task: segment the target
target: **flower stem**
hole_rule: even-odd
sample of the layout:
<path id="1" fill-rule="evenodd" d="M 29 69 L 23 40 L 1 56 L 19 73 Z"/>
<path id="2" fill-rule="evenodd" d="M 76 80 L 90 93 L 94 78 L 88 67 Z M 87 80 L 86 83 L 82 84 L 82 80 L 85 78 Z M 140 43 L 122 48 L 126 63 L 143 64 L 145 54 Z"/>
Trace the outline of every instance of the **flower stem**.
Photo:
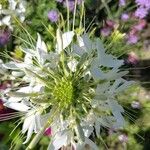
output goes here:
<path id="1" fill-rule="evenodd" d="M 69 2 L 70 1 L 66 0 L 67 10 L 67 22 L 68 32 L 70 29 L 70 23 L 69 19 L 70 17 L 69 6 Z"/>
<path id="2" fill-rule="evenodd" d="M 104 6 L 105 7 L 108 14 L 109 19 L 112 19 L 113 18 L 111 13 L 110 9 L 105 0 L 102 0 L 102 2 Z"/>
<path id="3" fill-rule="evenodd" d="M 75 6 L 73 16 L 73 30 L 74 32 L 75 23 L 76 11 L 77 4 L 77 0 L 75 0 Z"/>

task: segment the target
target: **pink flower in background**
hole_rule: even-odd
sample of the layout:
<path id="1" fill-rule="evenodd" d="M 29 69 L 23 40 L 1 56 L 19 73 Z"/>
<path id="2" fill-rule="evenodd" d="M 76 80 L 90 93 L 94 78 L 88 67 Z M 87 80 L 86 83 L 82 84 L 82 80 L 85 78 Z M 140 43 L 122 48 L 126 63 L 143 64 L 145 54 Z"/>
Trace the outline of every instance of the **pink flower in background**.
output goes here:
<path id="1" fill-rule="evenodd" d="M 129 64 L 135 65 L 139 62 L 139 58 L 134 52 L 130 52 L 128 55 L 127 62 Z"/>
<path id="2" fill-rule="evenodd" d="M 50 127 L 46 129 L 44 133 L 44 135 L 49 136 L 51 136 L 52 132 L 51 127 Z"/>
<path id="3" fill-rule="evenodd" d="M 136 35 L 137 33 L 137 31 L 134 27 L 134 25 L 129 33 L 129 35 Z"/>
<path id="4" fill-rule="evenodd" d="M 100 30 L 101 34 L 101 35 L 105 37 L 110 35 L 111 31 L 112 30 L 108 27 L 105 27 Z"/>
<path id="5" fill-rule="evenodd" d="M 112 20 L 106 20 L 106 25 L 111 28 L 115 28 L 116 22 Z"/>
<path id="6" fill-rule="evenodd" d="M 0 114 L 6 114 L 10 112 L 12 112 L 12 110 L 7 108 L 5 108 L 4 104 L 3 106 L 3 101 L 0 97 Z M 0 92 L 5 90 L 10 87 L 11 87 L 11 81 L 4 81 L 4 82 L 0 84 Z M 1 120 L 1 116 L 0 118 Z"/>
<path id="7" fill-rule="evenodd" d="M 146 20 L 142 19 L 143 20 L 140 20 L 138 24 L 134 26 L 134 30 L 135 29 L 138 31 L 140 31 L 144 29 L 144 28 L 147 24 Z"/>
<path id="8" fill-rule="evenodd" d="M 3 105 L 3 99 L 0 98 L 0 114 L 7 114 L 4 116 L 0 116 L 0 120 L 3 118 L 7 118 L 8 115 L 9 117 L 9 113 L 14 112 L 14 110 L 7 108 Z M 4 81 L 4 82 L 0 84 L 0 92 L 7 89 L 7 88 L 11 87 L 11 81 Z M 1 117 L 2 117 L 2 118 L 1 119 Z"/>
<path id="9" fill-rule="evenodd" d="M 7 89 L 7 88 L 11 87 L 11 81 L 6 81 L 1 84 L 0 85 L 0 91 L 3 90 Z"/>

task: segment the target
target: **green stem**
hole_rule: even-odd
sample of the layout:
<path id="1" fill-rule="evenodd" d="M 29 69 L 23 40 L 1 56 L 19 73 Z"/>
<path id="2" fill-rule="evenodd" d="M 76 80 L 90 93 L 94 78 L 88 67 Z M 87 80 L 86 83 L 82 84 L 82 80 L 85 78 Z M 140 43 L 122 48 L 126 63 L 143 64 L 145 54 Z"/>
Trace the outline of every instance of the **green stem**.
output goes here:
<path id="1" fill-rule="evenodd" d="M 73 17 L 73 30 L 74 32 L 75 23 L 76 11 L 77 4 L 77 0 L 75 0 L 75 5 Z"/>
<path id="2" fill-rule="evenodd" d="M 69 7 L 69 2 L 70 1 L 66 0 L 67 10 L 67 22 L 68 32 L 70 29 L 69 25 L 70 27 L 70 21 L 69 20 L 70 16 Z"/>
<path id="3" fill-rule="evenodd" d="M 82 29 L 82 23 L 84 12 L 84 1 L 82 1 L 81 9 L 80 22 L 79 28 Z"/>
<path id="4" fill-rule="evenodd" d="M 111 13 L 110 9 L 105 0 L 102 0 L 102 2 L 104 6 L 105 7 L 108 14 L 108 16 L 111 20 L 113 18 Z"/>

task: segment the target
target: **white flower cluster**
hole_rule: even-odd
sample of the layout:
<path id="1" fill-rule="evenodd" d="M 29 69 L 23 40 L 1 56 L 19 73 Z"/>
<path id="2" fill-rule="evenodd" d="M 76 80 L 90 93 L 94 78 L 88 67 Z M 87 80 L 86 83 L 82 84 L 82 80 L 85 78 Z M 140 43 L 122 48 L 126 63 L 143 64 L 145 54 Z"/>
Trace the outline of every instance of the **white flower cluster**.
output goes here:
<path id="1" fill-rule="evenodd" d="M 88 34 L 84 34 L 83 36 L 76 36 L 77 41 L 74 45 L 75 33 L 72 31 L 62 34 L 58 29 L 57 34 L 57 39 L 56 50 L 53 52 L 48 52 L 46 45 L 41 39 L 40 35 L 38 34 L 37 42 L 35 47 L 31 49 L 21 49 L 25 53 L 24 62 L 10 62 L 3 65 L 6 69 L 12 69 L 12 75 L 16 78 L 18 83 L 17 86 L 18 90 L 11 92 L 10 90 L 4 97 L 4 105 L 18 111 L 23 112 L 23 118 L 22 116 L 23 125 L 22 132 L 23 134 L 27 132 L 27 137 L 24 144 L 30 140 L 32 134 L 36 133 L 35 139 L 29 144 L 29 148 L 33 148 L 36 144 L 40 136 L 42 136 L 46 128 L 51 128 L 51 141 L 48 147 L 48 150 L 57 150 L 64 146 L 71 145 L 76 150 L 82 150 L 88 144 L 92 150 L 97 150 L 99 149 L 95 143 L 89 137 L 94 134 L 96 138 L 100 136 L 100 127 L 103 126 L 109 128 L 119 128 L 123 126 L 125 122 L 122 114 L 124 111 L 123 109 L 116 100 L 117 95 L 133 83 L 122 78 L 122 77 L 128 73 L 127 71 L 120 71 L 120 67 L 124 62 L 109 54 L 106 54 L 105 50 L 101 42 L 98 38 L 94 39 L 93 41 L 89 39 Z"/>
<path id="2" fill-rule="evenodd" d="M 1 3 L 0 6 L 0 27 L 4 25 L 8 26 L 11 30 L 13 29 L 12 24 L 12 13 L 15 16 L 19 17 L 19 18 L 22 23 L 25 19 L 25 15 L 26 7 L 25 9 L 26 2 L 23 0 L 8 0 L 7 3 L 8 3 L 8 7 L 5 8 Z"/>

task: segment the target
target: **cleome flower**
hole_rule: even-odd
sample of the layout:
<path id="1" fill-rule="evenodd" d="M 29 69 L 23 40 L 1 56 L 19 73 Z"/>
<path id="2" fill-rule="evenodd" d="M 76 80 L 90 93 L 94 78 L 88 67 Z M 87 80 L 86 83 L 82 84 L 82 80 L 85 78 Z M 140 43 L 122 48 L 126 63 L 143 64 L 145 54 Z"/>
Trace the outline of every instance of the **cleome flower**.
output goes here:
<path id="1" fill-rule="evenodd" d="M 46 129 L 50 128 L 51 132 L 51 139 L 47 150 L 57 150 L 66 146 L 72 147 L 72 149 L 81 150 L 87 145 L 93 150 L 99 149 L 95 142 L 91 136 L 98 137 L 100 136 L 100 127 L 103 126 L 107 128 L 119 128 L 124 126 L 125 122 L 122 115 L 124 112 L 123 108 L 118 103 L 116 99 L 117 95 L 133 83 L 133 82 L 124 80 L 123 76 L 127 74 L 127 71 L 119 71 L 124 62 L 111 55 L 106 53 L 102 43 L 98 38 L 91 40 L 87 33 L 81 36 L 77 35 L 72 31 L 67 32 L 62 34 L 60 30 L 57 30 L 56 38 L 56 47 L 55 51 L 48 52 L 46 45 L 42 40 L 39 34 L 38 35 L 36 46 L 30 49 L 21 48 L 25 55 L 23 62 L 12 61 L 3 65 L 7 69 L 11 69 L 11 74 L 15 79 L 15 86 L 11 89 L 3 94 L 4 105 L 12 109 L 22 112 L 21 120 L 23 124 L 22 132 L 24 135 L 27 131 L 27 136 L 25 143 L 29 142 L 33 133 L 36 134 L 30 143 L 27 149 L 32 149 L 43 135 Z"/>

